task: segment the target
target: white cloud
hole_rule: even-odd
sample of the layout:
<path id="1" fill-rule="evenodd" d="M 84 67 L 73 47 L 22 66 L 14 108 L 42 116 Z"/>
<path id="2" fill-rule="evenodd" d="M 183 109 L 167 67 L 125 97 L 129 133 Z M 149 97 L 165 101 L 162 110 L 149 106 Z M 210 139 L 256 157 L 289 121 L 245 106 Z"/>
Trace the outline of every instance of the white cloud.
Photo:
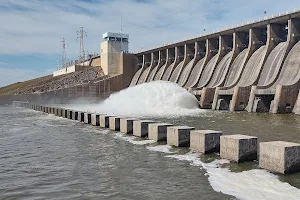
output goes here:
<path id="1" fill-rule="evenodd" d="M 5 62 L 1 62 L 0 60 L 0 65 L 6 65 L 9 64 Z"/>
<path id="2" fill-rule="evenodd" d="M 148 48 L 168 42 L 172 42 L 184 39 L 188 37 L 199 35 L 205 26 L 207 30 L 211 31 L 262 17 L 263 17 L 263 10 L 267 9 L 270 14 L 293 9 L 300 6 L 299 0 L 292 0 L 287 4 L 282 4 L 282 2 L 274 2 L 267 0 L 266 6 L 259 0 L 250 0 L 246 2 L 238 0 L 174 0 L 170 1 L 160 0 L 147 1 L 145 4 L 134 0 L 126 0 L 100 1 L 89 3 L 82 1 L 67 0 L 61 1 L 16 0 L 15 0 L 2 0 L 0 3 L 0 21 L 1 25 L 0 40 L 0 54 L 25 54 L 38 53 L 47 54 L 60 53 L 60 41 L 64 36 L 67 41 L 67 54 L 73 56 L 78 54 L 79 50 L 79 45 L 76 41 L 76 32 L 82 25 L 88 33 L 86 45 L 86 49 L 92 52 L 99 52 L 102 39 L 102 33 L 109 31 L 120 31 L 121 17 L 122 12 L 124 32 L 130 33 L 130 46 L 132 51 L 136 51 L 142 48 Z M 204 15 L 207 18 L 204 26 Z M 6 10 L 2 9 L 6 6 Z"/>

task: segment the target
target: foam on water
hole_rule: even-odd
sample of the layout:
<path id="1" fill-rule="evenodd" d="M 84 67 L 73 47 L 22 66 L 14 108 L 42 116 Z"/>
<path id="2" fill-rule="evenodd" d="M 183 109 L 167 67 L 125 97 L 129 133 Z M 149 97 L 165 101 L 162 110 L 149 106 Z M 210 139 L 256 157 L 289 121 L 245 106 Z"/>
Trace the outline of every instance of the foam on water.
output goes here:
<path id="1" fill-rule="evenodd" d="M 117 139 L 121 139 L 136 145 L 143 145 L 155 143 L 157 141 L 151 140 L 137 140 L 137 137 L 133 136 L 127 136 L 122 133 L 118 132 L 120 133 L 116 133 L 115 138 Z"/>
<path id="2" fill-rule="evenodd" d="M 161 152 L 166 153 L 170 153 L 168 154 L 175 153 L 169 150 L 172 148 L 170 145 L 158 145 L 156 146 L 147 146 L 146 148 L 151 151 Z"/>
<path id="3" fill-rule="evenodd" d="M 67 105 L 75 109 L 79 109 L 85 110 L 91 112 L 96 112 L 109 114 L 121 116 L 142 117 L 162 117 L 164 116 L 173 117 L 191 115 L 195 115 L 205 111 L 199 109 L 199 105 L 197 100 L 194 95 L 193 95 L 183 88 L 176 84 L 171 82 L 161 81 L 155 81 L 153 82 L 145 83 L 133 87 L 127 88 L 119 92 L 113 94 L 108 98 L 100 104 L 78 105 Z"/>
<path id="4" fill-rule="evenodd" d="M 292 200 L 300 200 L 300 190 L 294 187 L 287 183 L 281 182 L 278 178 L 278 176 L 266 171 L 267 170 L 255 169 L 238 173 L 232 172 L 227 168 L 220 168 L 220 165 L 230 162 L 226 160 L 216 160 L 210 163 L 203 163 L 199 158 L 199 154 L 195 153 L 188 153 L 183 155 L 169 155 L 165 157 L 168 157 L 191 162 L 192 165 L 199 166 L 203 168 L 207 171 L 208 179 L 211 185 L 215 191 L 234 196 L 239 199 L 244 200 L 251 200 L 255 199 L 266 200 L 283 200 L 287 199 Z"/>

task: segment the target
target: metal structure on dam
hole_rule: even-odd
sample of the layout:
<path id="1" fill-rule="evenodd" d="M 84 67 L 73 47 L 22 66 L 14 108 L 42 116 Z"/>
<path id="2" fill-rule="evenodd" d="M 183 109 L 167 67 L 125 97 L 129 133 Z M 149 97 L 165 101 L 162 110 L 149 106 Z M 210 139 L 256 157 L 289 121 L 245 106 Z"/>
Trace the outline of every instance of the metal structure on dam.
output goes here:
<path id="1" fill-rule="evenodd" d="M 130 84 L 130 86 L 152 81 L 161 80 L 174 82 L 187 89 L 199 99 L 201 108 L 209 108 L 219 110 L 228 110 L 232 111 L 245 110 L 249 112 L 261 112 L 282 113 L 291 112 L 300 113 L 300 98 L 298 98 L 300 86 L 300 11 L 296 11 L 240 26 L 203 36 L 137 53 L 139 70 L 135 74 Z"/>

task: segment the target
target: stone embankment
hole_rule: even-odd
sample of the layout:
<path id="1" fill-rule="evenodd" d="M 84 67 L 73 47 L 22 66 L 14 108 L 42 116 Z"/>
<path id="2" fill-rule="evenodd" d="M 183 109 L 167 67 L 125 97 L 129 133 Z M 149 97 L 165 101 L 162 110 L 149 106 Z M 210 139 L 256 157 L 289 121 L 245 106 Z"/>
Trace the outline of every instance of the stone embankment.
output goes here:
<path id="1" fill-rule="evenodd" d="M 85 111 L 78 111 L 44 105 L 36 105 L 25 102 L 13 102 L 13 105 L 27 108 L 65 118 L 72 120 L 76 120 L 83 123 L 110 129 L 114 131 L 119 131 L 125 134 L 132 134 L 138 137 L 149 138 L 155 141 L 165 141 L 168 145 L 178 147 L 190 147 L 192 151 L 197 151 L 205 154 L 209 153 L 220 152 L 220 157 L 226 159 L 239 163 L 247 161 L 259 160 L 259 167 L 276 173 L 287 174 L 300 171 L 300 144 L 281 141 L 277 141 L 258 143 L 258 138 L 245 135 L 222 135 L 223 132 L 211 130 L 194 130 L 194 127 L 180 126 L 173 126 L 172 124 L 158 123 L 151 120 L 142 120 L 127 118 L 123 118 L 102 114 L 83 112 Z"/>
<path id="2" fill-rule="evenodd" d="M 91 82 L 95 82 L 106 77 L 101 69 L 97 68 L 98 67 L 94 67 L 85 70 L 59 76 L 55 77 L 49 76 L 42 77 L 40 78 L 14 84 L 6 87 L 0 88 L 0 95 L 6 95 L 25 94 L 40 93 L 52 91 L 72 87 L 84 84 Z"/>

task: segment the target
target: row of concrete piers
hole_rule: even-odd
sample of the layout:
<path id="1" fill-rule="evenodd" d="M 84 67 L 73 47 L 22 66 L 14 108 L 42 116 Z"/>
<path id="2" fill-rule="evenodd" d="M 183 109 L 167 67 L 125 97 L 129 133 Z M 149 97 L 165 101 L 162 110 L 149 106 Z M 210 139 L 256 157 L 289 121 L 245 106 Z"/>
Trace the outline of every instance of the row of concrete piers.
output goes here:
<path id="1" fill-rule="evenodd" d="M 260 167 L 276 173 L 286 174 L 300 171 L 300 144 L 281 141 L 266 142 L 258 143 L 258 138 L 256 137 L 244 135 L 222 135 L 222 131 L 208 130 L 197 130 L 193 127 L 183 126 L 174 126 L 173 124 L 165 123 L 160 123 L 150 120 L 142 120 L 130 118 L 124 118 L 102 114 L 90 113 L 82 111 L 78 111 L 62 108 L 47 106 L 30 104 L 27 102 L 13 102 L 15 106 L 23 107 L 65 118 L 78 121 L 87 124 L 91 124 L 99 127 L 121 132 L 125 134 L 132 134 L 137 137 L 147 138 L 158 142 L 165 141 L 168 145 L 176 147 L 190 147 L 191 150 L 203 153 L 203 154 L 216 153 L 220 153 L 220 157 L 226 159 L 239 163 L 258 159 Z"/>
<path id="2" fill-rule="evenodd" d="M 237 111 L 244 110 L 251 112 L 287 113 L 292 112 L 300 115 L 300 97 L 298 97 L 300 86 L 300 60 L 298 59 L 300 50 L 300 11 L 284 15 L 257 22 L 192 39 L 138 53 L 137 55 L 140 68 L 134 76 L 131 82 L 131 86 L 147 82 L 161 80 L 174 82 L 187 89 L 197 97 L 202 108 L 218 110 L 224 110 Z"/>

